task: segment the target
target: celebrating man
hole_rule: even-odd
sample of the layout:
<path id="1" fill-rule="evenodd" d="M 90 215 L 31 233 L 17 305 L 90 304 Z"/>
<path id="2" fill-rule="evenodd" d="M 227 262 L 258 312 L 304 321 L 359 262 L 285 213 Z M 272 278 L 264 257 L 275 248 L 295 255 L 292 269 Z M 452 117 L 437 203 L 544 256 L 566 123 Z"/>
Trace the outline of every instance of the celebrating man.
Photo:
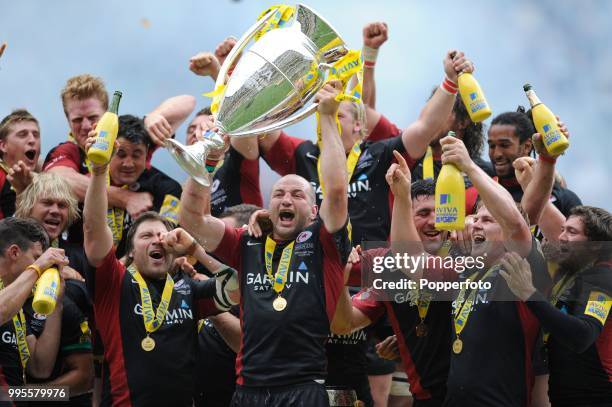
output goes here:
<path id="1" fill-rule="evenodd" d="M 172 275 L 175 256 L 191 255 L 203 262 L 204 252 L 194 239 L 182 229 L 172 230 L 174 226 L 156 212 L 145 212 L 132 225 L 127 236 L 127 267 L 116 259 L 112 233 L 106 221 L 108 204 L 107 187 L 108 165 L 92 166 L 92 178 L 85 198 L 84 215 L 85 250 L 89 262 L 96 267 L 93 292 L 96 324 L 101 335 L 110 372 L 110 391 L 113 404 L 191 406 L 194 393 L 194 377 L 197 346 L 197 317 L 194 312 L 204 313 L 211 308 L 211 301 L 197 301 L 214 296 L 217 306 L 227 310 L 231 304 L 236 284 L 233 270 L 225 269 L 217 274 L 217 278 L 202 282 L 197 282 L 185 277 L 181 272 Z M 87 147 L 91 146 L 95 137 L 89 137 Z"/>
<path id="2" fill-rule="evenodd" d="M 324 86 L 317 96 L 322 129 L 321 178 L 325 186 L 321 209 L 317 210 L 314 193 L 308 181 L 298 175 L 286 175 L 273 186 L 269 208 L 273 230 L 270 235 L 259 238 L 249 238 L 245 229 L 231 228 L 209 214 L 210 195 L 207 189 L 189 180 L 183 192 L 180 221 L 183 226 L 189 229 L 206 248 L 237 269 L 240 273 L 242 342 L 237 362 L 237 387 L 232 404 L 236 406 L 282 406 L 300 403 L 310 406 L 327 406 L 329 402 L 323 383 L 325 376 L 325 351 L 324 342 L 330 332 L 329 325 L 334 315 L 337 299 L 343 284 L 343 269 L 350 251 L 347 213 L 346 172 L 343 166 L 337 166 L 346 159 L 335 121 L 338 104 L 335 98 L 339 92 L 340 82 L 333 82 Z M 201 208 L 207 208 L 203 217 Z"/>

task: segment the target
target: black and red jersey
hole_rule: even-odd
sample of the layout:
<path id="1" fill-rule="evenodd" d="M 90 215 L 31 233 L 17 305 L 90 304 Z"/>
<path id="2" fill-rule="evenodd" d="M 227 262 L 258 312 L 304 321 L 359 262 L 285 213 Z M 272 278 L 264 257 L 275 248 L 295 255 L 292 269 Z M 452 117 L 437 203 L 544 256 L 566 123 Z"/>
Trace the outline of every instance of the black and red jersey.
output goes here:
<path id="1" fill-rule="evenodd" d="M 396 125 L 391 122 L 383 115 L 381 115 L 380 118 L 370 133 L 367 137 L 367 141 L 376 142 L 395 137 L 401 134 L 403 132 Z"/>
<path id="2" fill-rule="evenodd" d="M 367 353 L 368 349 L 368 336 L 365 329 L 361 329 L 349 334 L 343 335 L 331 334 L 328 339 L 326 345 L 327 362 L 328 374 L 326 384 L 328 386 L 353 389 L 356 392 L 358 400 L 363 401 L 366 407 L 374 406 L 370 390 L 367 371 L 368 363 Z M 351 294 L 356 294 L 359 290 L 356 288 L 350 288 Z"/>
<path id="3" fill-rule="evenodd" d="M 5 379 L 9 386 L 24 386 L 23 375 L 24 372 L 22 367 L 14 325 L 12 318 L 4 324 L 0 326 L 0 366 L 2 366 Z M 26 336 L 33 335 L 34 333 L 31 328 L 30 315 L 24 311 L 24 315 L 26 322 Z"/>
<path id="4" fill-rule="evenodd" d="M 211 186 L 211 214 L 217 218 L 229 207 L 243 203 L 255 205 L 259 207 L 263 207 L 263 199 L 260 187 L 259 172 L 259 160 L 247 160 L 237 151 L 232 147 L 226 152 L 222 166 L 215 172 Z"/>
<path id="5" fill-rule="evenodd" d="M 391 297 L 387 293 L 368 287 L 353 297 L 353 306 L 358 309 L 373 322 L 377 321 L 386 313 L 390 321 L 397 339 L 403 366 L 410 384 L 410 390 L 416 400 L 438 400 L 441 405 L 446 393 L 446 385 L 450 362 L 451 332 L 451 301 L 431 300 L 424 322 L 427 329 L 427 335 L 419 337 L 416 333 L 416 327 L 421 321 L 417 307 L 410 302 L 410 294 L 397 292 Z M 375 249 L 362 252 L 361 263 L 353 266 L 372 271 L 373 256 L 385 256 L 389 250 L 383 249 Z"/>
<path id="6" fill-rule="evenodd" d="M 401 136 L 397 136 L 383 141 L 373 143 L 369 141 L 361 142 L 361 153 L 348 186 L 348 209 L 352 227 L 352 241 L 359 245 L 362 241 L 387 241 L 391 223 L 390 191 L 384 176 L 394 159 L 393 150 L 403 153 L 410 165 L 414 162 L 406 153 Z M 289 136 L 283 132 L 277 141 L 265 155 L 265 159 L 272 169 L 281 175 L 294 174 L 300 175 L 310 182 L 315 190 L 318 205 L 324 197 L 319 182 L 317 167 L 320 151 L 318 146 L 313 142 Z"/>
<path id="7" fill-rule="evenodd" d="M 138 406 L 162 405 L 191 406 L 195 388 L 195 365 L 197 349 L 197 322 L 200 314 L 208 313 L 214 309 L 214 303 L 211 299 L 215 289 L 215 279 L 199 282 L 183 277 L 182 272 L 174 276 L 175 283 L 165 321 L 159 329 L 150 335 L 156 344 L 154 350 L 147 352 L 142 349 L 141 342 L 146 335 L 143 319 L 139 286 L 123 265 L 116 259 L 114 249 L 111 249 L 100 266 L 95 270 L 94 307 L 97 327 L 100 333 L 105 351 L 105 359 L 109 364 L 110 390 L 113 405 Z M 150 280 L 143 276 L 151 293 L 154 310 L 158 306 L 166 280 Z"/>
<path id="8" fill-rule="evenodd" d="M 145 169 L 136 182 L 128 187 L 130 191 L 137 192 L 147 192 L 151 194 L 153 198 L 153 205 L 150 210 L 160 212 L 165 199 L 169 197 L 179 200 L 182 193 L 182 188 L 179 183 L 155 167 L 149 169 Z M 124 257 L 127 244 L 127 234 L 134 221 L 127 211 L 125 211 L 123 221 L 123 229 L 122 238 L 117 247 L 116 253 L 119 258 Z M 176 207 L 172 214 L 164 215 L 178 223 L 178 207 Z"/>
<path id="9" fill-rule="evenodd" d="M 530 403 L 534 377 L 532 366 L 533 355 L 540 328 L 538 320 L 525 303 L 516 300 L 499 271 L 493 271 L 483 281 L 491 282 L 492 288 L 477 291 L 474 304 L 467 323 L 460 335 L 464 345 L 460 354 L 451 353 L 451 359 L 445 406 L 468 406 L 472 407 L 487 406 L 526 406 Z M 539 244 L 533 239 L 531 251 L 527 258 L 532 270 L 534 287 L 546 293 L 550 287 L 550 279 L 543 256 L 539 249 Z M 462 280 L 472 275 L 470 270 L 459 275 Z M 453 330 L 452 340 L 456 339 Z"/>
<path id="10" fill-rule="evenodd" d="M 549 333 L 547 344 L 549 359 L 549 395 L 552 406 L 595 406 L 612 405 L 612 319 L 609 312 L 612 305 L 612 263 L 600 263 L 577 274 L 574 281 L 561 295 L 555 306 L 549 303 L 545 297 L 539 293 L 531 297 L 527 303 L 529 307 L 539 319 L 545 332 Z"/>
<path id="11" fill-rule="evenodd" d="M 6 178 L 7 174 L 4 170 L 0 168 L 0 219 L 1 219 L 13 216 L 16 209 L 15 205 L 16 201 L 16 195 L 10 183 Z"/>
<path id="12" fill-rule="evenodd" d="M 288 301 L 284 311 L 275 311 L 271 305 L 278 295 L 272 288 L 265 266 L 265 238 L 250 238 L 244 229 L 236 229 L 226 226 L 223 238 L 214 254 L 227 264 L 237 269 L 239 273 L 241 298 L 240 311 L 242 334 L 241 348 L 236 361 L 237 383 L 244 386 L 257 387 L 282 386 L 324 379 L 326 370 L 325 342 L 330 332 L 330 323 L 334 315 L 337 301 L 343 286 L 343 269 L 351 249 L 347 226 L 332 234 L 328 232 L 320 218 L 307 227 L 296 237 L 286 282 L 282 295 Z M 283 250 L 290 242 L 277 242 L 273 258 L 273 271 L 277 270 L 279 260 Z"/>
<path id="13" fill-rule="evenodd" d="M 566 188 L 561 187 L 558 182 L 555 182 L 551 193 L 550 200 L 564 216 L 568 217 L 572 208 L 576 206 L 582 205 L 580 198 L 572 191 Z M 499 182 L 512 196 L 516 202 L 520 202 L 524 192 L 518 181 L 514 176 L 510 178 L 500 178 Z"/>

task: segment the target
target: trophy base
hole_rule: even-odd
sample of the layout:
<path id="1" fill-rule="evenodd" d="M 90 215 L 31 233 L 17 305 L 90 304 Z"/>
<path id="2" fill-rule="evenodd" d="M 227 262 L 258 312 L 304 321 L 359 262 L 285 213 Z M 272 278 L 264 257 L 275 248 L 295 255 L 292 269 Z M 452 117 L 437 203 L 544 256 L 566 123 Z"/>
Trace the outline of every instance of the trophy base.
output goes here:
<path id="1" fill-rule="evenodd" d="M 206 170 L 204 160 L 201 153 L 194 153 L 196 150 L 201 151 L 203 146 L 198 146 L 198 144 L 205 144 L 201 142 L 197 142 L 190 146 L 185 146 L 173 139 L 167 139 L 166 143 L 166 147 L 175 160 L 184 171 L 199 184 L 205 187 L 209 187 L 211 183 L 209 174 Z"/>

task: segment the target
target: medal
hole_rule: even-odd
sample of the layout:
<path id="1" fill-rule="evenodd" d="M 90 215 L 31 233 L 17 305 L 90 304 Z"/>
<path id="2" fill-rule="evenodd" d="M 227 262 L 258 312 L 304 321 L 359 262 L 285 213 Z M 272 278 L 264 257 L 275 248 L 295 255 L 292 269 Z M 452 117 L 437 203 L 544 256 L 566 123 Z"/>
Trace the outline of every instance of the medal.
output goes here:
<path id="1" fill-rule="evenodd" d="M 284 310 L 286 308 L 287 304 L 287 300 L 283 298 L 283 297 L 279 295 L 273 302 L 273 307 L 275 311 L 280 312 Z"/>
<path id="2" fill-rule="evenodd" d="M 144 338 L 141 343 L 141 346 L 143 350 L 148 352 L 152 351 L 155 347 L 156 344 L 154 340 L 149 336 L 148 336 Z"/>
<path id="3" fill-rule="evenodd" d="M 458 338 L 453 342 L 452 347 L 452 349 L 455 354 L 459 354 L 462 352 L 463 344 L 462 340 L 459 338 Z"/>
<path id="4" fill-rule="evenodd" d="M 427 335 L 428 333 L 428 329 L 426 325 L 422 320 L 416 327 L 415 329 L 417 337 L 423 337 Z"/>

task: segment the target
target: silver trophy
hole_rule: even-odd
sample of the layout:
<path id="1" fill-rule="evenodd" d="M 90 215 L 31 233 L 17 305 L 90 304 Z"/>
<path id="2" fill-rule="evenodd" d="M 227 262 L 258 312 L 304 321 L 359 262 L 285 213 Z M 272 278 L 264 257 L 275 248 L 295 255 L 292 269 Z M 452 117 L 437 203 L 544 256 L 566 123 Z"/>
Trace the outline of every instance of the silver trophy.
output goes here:
<path id="1" fill-rule="evenodd" d="M 225 87 L 215 118 L 216 132 L 205 132 L 204 140 L 187 147 L 172 139 L 168 139 L 167 148 L 179 164 L 195 181 L 206 187 L 211 183 L 204 164 L 209 151 L 223 147 L 223 136 L 244 137 L 275 131 L 298 122 L 315 112 L 317 103 L 309 103 L 317 92 L 323 87 L 328 69 L 348 52 L 344 42 L 328 22 L 311 9 L 299 3 L 290 24 L 266 32 L 245 52 L 245 47 L 273 16 L 276 10 L 272 10 L 251 27 L 238 41 L 224 62 L 217 78 L 216 89 Z M 227 75 L 229 68 L 235 65 L 231 78 Z"/>

